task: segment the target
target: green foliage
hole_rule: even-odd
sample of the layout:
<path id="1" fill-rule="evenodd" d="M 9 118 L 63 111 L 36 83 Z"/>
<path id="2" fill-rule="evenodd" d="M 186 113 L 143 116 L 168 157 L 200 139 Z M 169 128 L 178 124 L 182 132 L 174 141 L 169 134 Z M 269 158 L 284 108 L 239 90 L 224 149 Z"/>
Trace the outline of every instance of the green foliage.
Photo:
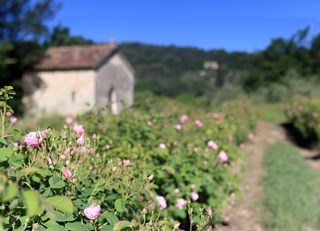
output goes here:
<path id="1" fill-rule="evenodd" d="M 107 116 L 101 111 L 92 111 L 76 118 L 73 124 L 64 124 L 57 130 L 52 127 L 43 129 L 33 127 L 33 133 L 23 132 L 19 129 L 5 131 L 6 135 L 0 139 L 0 192 L 1 224 L 6 228 L 14 227 L 29 230 L 36 224 L 40 230 L 80 229 L 87 230 L 173 230 L 174 225 L 181 222 L 181 228 L 209 226 L 219 218 L 219 210 L 228 196 L 237 190 L 237 178 L 231 171 L 233 162 L 241 157 L 241 146 L 255 127 L 255 111 L 250 103 L 244 100 L 226 103 L 215 109 L 214 113 L 209 113 L 196 108 L 163 98 L 147 98 L 146 103 L 116 116 Z M 95 209 L 97 204 L 101 207 L 101 214 L 88 215 L 85 210 Z M 227 152 L 228 160 L 223 162 L 219 157 L 222 151 Z M 217 149 L 207 145 L 210 140 L 218 144 Z M 188 115 L 188 121 L 181 121 L 181 114 Z M 166 202 L 166 206 L 158 200 L 161 196 Z M 0 89 L 7 94 L 13 89 Z M 185 201 L 177 207 L 178 199 Z M 3 107 L 1 114 L 6 114 Z M 9 120 L 5 116 L 5 124 Z M 174 128 L 179 124 L 181 128 Z M 7 218 L 14 216 L 14 220 Z M 79 126 L 81 120 L 83 127 Z M 83 143 L 79 140 L 83 137 Z"/>
<path id="2" fill-rule="evenodd" d="M 287 116 L 288 122 L 292 123 L 295 128 L 299 131 L 303 138 L 309 139 L 312 141 L 320 142 L 320 116 L 319 118 L 320 112 L 320 106 L 318 98 L 300 97 L 294 97 L 285 104 L 285 115 Z"/>
<path id="3" fill-rule="evenodd" d="M 262 202 L 263 221 L 267 230 L 277 231 L 288 230 L 296 231 L 313 229 L 317 231 L 320 227 L 319 220 L 320 216 L 319 201 L 320 185 L 318 172 L 314 171 L 301 157 L 291 145 L 284 143 L 276 143 L 268 148 L 264 157 L 263 164 L 266 170 L 266 175 L 263 181 L 264 189 L 264 198 Z"/>
<path id="4" fill-rule="evenodd" d="M 91 40 L 86 39 L 80 36 L 71 36 L 70 33 L 69 28 L 59 25 L 55 27 L 54 28 L 49 42 L 50 46 L 65 46 L 76 45 L 93 44 L 93 41 Z"/>

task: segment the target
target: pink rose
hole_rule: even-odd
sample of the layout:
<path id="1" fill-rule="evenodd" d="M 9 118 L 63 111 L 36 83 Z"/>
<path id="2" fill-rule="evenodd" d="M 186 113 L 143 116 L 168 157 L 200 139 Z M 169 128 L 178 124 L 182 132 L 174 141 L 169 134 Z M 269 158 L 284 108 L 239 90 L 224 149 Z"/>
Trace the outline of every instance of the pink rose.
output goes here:
<path id="1" fill-rule="evenodd" d="M 31 132 L 26 135 L 24 139 L 24 141 L 29 147 L 34 148 L 35 148 L 43 143 L 44 140 L 43 139 L 40 131 L 36 131 L 38 132 Z"/>
<path id="2" fill-rule="evenodd" d="M 182 129 L 182 125 L 178 124 L 175 124 L 174 127 L 176 130 L 181 130 Z"/>
<path id="3" fill-rule="evenodd" d="M 84 133 L 84 129 L 82 125 L 75 124 L 73 128 L 73 131 L 80 136 L 82 136 Z"/>
<path id="4" fill-rule="evenodd" d="M 180 122 L 183 123 L 187 122 L 189 118 L 188 117 L 187 115 L 182 115 L 180 118 Z"/>
<path id="5" fill-rule="evenodd" d="M 215 150 L 219 149 L 218 148 L 218 146 L 214 141 L 210 140 L 209 142 L 208 140 L 208 146 Z"/>
<path id="6" fill-rule="evenodd" d="M 224 163 L 228 161 L 228 157 L 226 153 L 223 151 L 221 151 L 218 155 L 218 156 L 222 163 Z"/>
<path id="7" fill-rule="evenodd" d="M 199 196 L 199 194 L 195 192 L 192 192 L 191 195 L 191 199 L 194 201 L 198 200 Z"/>
<path id="8" fill-rule="evenodd" d="M 65 168 L 63 168 L 62 171 L 66 179 L 70 179 L 72 177 L 72 173 L 69 169 Z"/>
<path id="9" fill-rule="evenodd" d="M 177 208 L 181 210 L 182 208 L 183 210 L 183 208 L 187 203 L 187 201 L 185 199 L 181 198 L 180 197 L 177 201 L 177 205 L 176 203 Z"/>
<path id="10" fill-rule="evenodd" d="M 165 149 L 166 147 L 166 145 L 162 143 L 159 145 L 160 149 Z"/>
<path id="11" fill-rule="evenodd" d="M 167 207 L 166 201 L 164 197 L 160 196 L 156 196 L 156 200 L 157 200 L 159 204 L 162 209 Z"/>
<path id="12" fill-rule="evenodd" d="M 84 143 L 84 135 L 83 135 L 79 137 L 76 142 L 77 142 L 78 145 L 83 145 Z"/>
<path id="13" fill-rule="evenodd" d="M 100 205 L 94 206 L 96 205 L 90 205 L 90 206 L 84 209 L 84 214 L 88 219 L 93 220 L 97 219 L 100 214 L 101 210 L 101 209 Z"/>
<path id="14" fill-rule="evenodd" d="M 8 117 L 12 116 L 12 113 L 9 111 L 8 111 L 4 114 Z"/>
<path id="15" fill-rule="evenodd" d="M 203 122 L 198 119 L 195 121 L 195 125 L 198 127 L 202 127 L 203 126 Z"/>

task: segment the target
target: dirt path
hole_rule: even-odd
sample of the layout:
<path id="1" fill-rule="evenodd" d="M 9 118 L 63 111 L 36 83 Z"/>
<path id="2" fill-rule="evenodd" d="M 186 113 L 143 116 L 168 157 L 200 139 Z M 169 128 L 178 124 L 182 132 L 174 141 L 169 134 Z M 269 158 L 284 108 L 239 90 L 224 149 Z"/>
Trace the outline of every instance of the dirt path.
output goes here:
<path id="1" fill-rule="evenodd" d="M 311 167 L 320 171 L 320 153 L 309 149 L 300 147 L 295 144 L 291 133 L 283 126 L 268 122 L 260 121 L 257 127 L 256 135 L 253 139 L 251 144 L 246 147 L 246 152 L 248 153 L 248 157 L 246 161 L 245 172 L 243 176 L 243 179 L 240 185 L 240 189 L 242 197 L 237 200 L 231 209 L 228 210 L 223 219 L 223 223 L 214 229 L 216 231 L 264 231 L 259 215 L 257 204 L 262 195 L 262 190 L 261 181 L 264 175 L 262 164 L 263 155 L 268 146 L 278 141 L 287 142 L 295 146 L 301 155 Z"/>
<path id="2" fill-rule="evenodd" d="M 260 182 L 264 174 L 262 166 L 262 160 L 266 147 L 278 141 L 286 141 L 286 134 L 283 128 L 273 123 L 259 121 L 256 134 L 252 141 L 252 144 L 248 145 L 246 150 L 248 154 L 247 165 L 245 167 L 246 171 L 243 176 L 243 180 L 240 185 L 240 189 L 242 196 L 229 211 L 224 218 L 226 225 L 221 225 L 214 230 L 219 231 L 264 231 L 260 219 L 258 215 L 256 203 L 262 194 L 262 187 Z"/>

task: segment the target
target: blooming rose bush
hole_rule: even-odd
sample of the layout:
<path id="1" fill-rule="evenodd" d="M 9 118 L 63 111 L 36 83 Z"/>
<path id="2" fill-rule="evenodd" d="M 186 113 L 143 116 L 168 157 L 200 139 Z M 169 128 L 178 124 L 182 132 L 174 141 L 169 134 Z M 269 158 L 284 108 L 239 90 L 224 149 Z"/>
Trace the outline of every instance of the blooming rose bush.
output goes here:
<path id="1" fill-rule="evenodd" d="M 76 118 L 68 117 L 63 119 L 59 129 L 31 127 L 23 130 L 16 127 L 12 135 L 6 134 L 7 128 L 17 126 L 8 119 L 12 115 L 6 115 L 6 108 L 0 109 L 4 119 L 3 131 L 0 142 L 0 201 L 3 211 L 0 223 L 6 229 L 47 230 L 124 230 L 128 229 L 143 230 L 155 230 L 164 229 L 169 230 L 189 228 L 191 217 L 195 229 L 201 230 L 217 221 L 219 217 L 219 210 L 225 199 L 237 191 L 237 180 L 230 170 L 234 161 L 243 155 L 239 145 L 244 143 L 255 126 L 255 113 L 250 104 L 244 101 L 229 103 L 209 113 L 165 99 L 156 99 L 162 102 L 132 109 L 117 116 L 106 115 L 97 111 L 89 112 Z"/>
<path id="2" fill-rule="evenodd" d="M 319 99 L 297 96 L 285 103 L 285 114 L 288 120 L 288 122 L 292 124 L 299 132 L 303 138 L 308 139 L 312 142 L 320 142 L 320 103 Z"/>

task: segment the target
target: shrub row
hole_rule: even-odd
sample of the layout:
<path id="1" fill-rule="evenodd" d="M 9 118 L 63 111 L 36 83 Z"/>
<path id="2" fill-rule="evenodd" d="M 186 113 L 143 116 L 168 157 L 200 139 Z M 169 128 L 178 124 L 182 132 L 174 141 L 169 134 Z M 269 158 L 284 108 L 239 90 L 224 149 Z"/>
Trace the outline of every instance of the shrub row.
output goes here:
<path id="1" fill-rule="evenodd" d="M 226 198 L 232 196 L 237 190 L 237 180 L 231 169 L 235 160 L 241 156 L 243 145 L 252 134 L 255 124 L 255 112 L 251 104 L 243 100 L 226 104 L 209 113 L 204 111 L 196 110 L 166 99 L 156 99 L 115 116 L 106 115 L 101 111 L 93 111 L 75 118 L 67 117 L 61 130 L 50 128 L 43 128 L 30 131 L 22 131 L 9 119 L 13 116 L 7 103 L 13 93 L 12 89 L 1 89 L 1 113 L 3 133 L 0 139 L 0 204 L 2 229 L 27 230 L 169 230 L 192 227 L 199 230 L 207 226 L 212 226 L 219 217 L 219 211 Z"/>
<path id="2" fill-rule="evenodd" d="M 303 138 L 308 139 L 319 142 L 320 140 L 320 102 L 317 98 L 298 97 L 294 97 L 285 104 L 285 114 L 289 122 L 296 128 Z"/>

